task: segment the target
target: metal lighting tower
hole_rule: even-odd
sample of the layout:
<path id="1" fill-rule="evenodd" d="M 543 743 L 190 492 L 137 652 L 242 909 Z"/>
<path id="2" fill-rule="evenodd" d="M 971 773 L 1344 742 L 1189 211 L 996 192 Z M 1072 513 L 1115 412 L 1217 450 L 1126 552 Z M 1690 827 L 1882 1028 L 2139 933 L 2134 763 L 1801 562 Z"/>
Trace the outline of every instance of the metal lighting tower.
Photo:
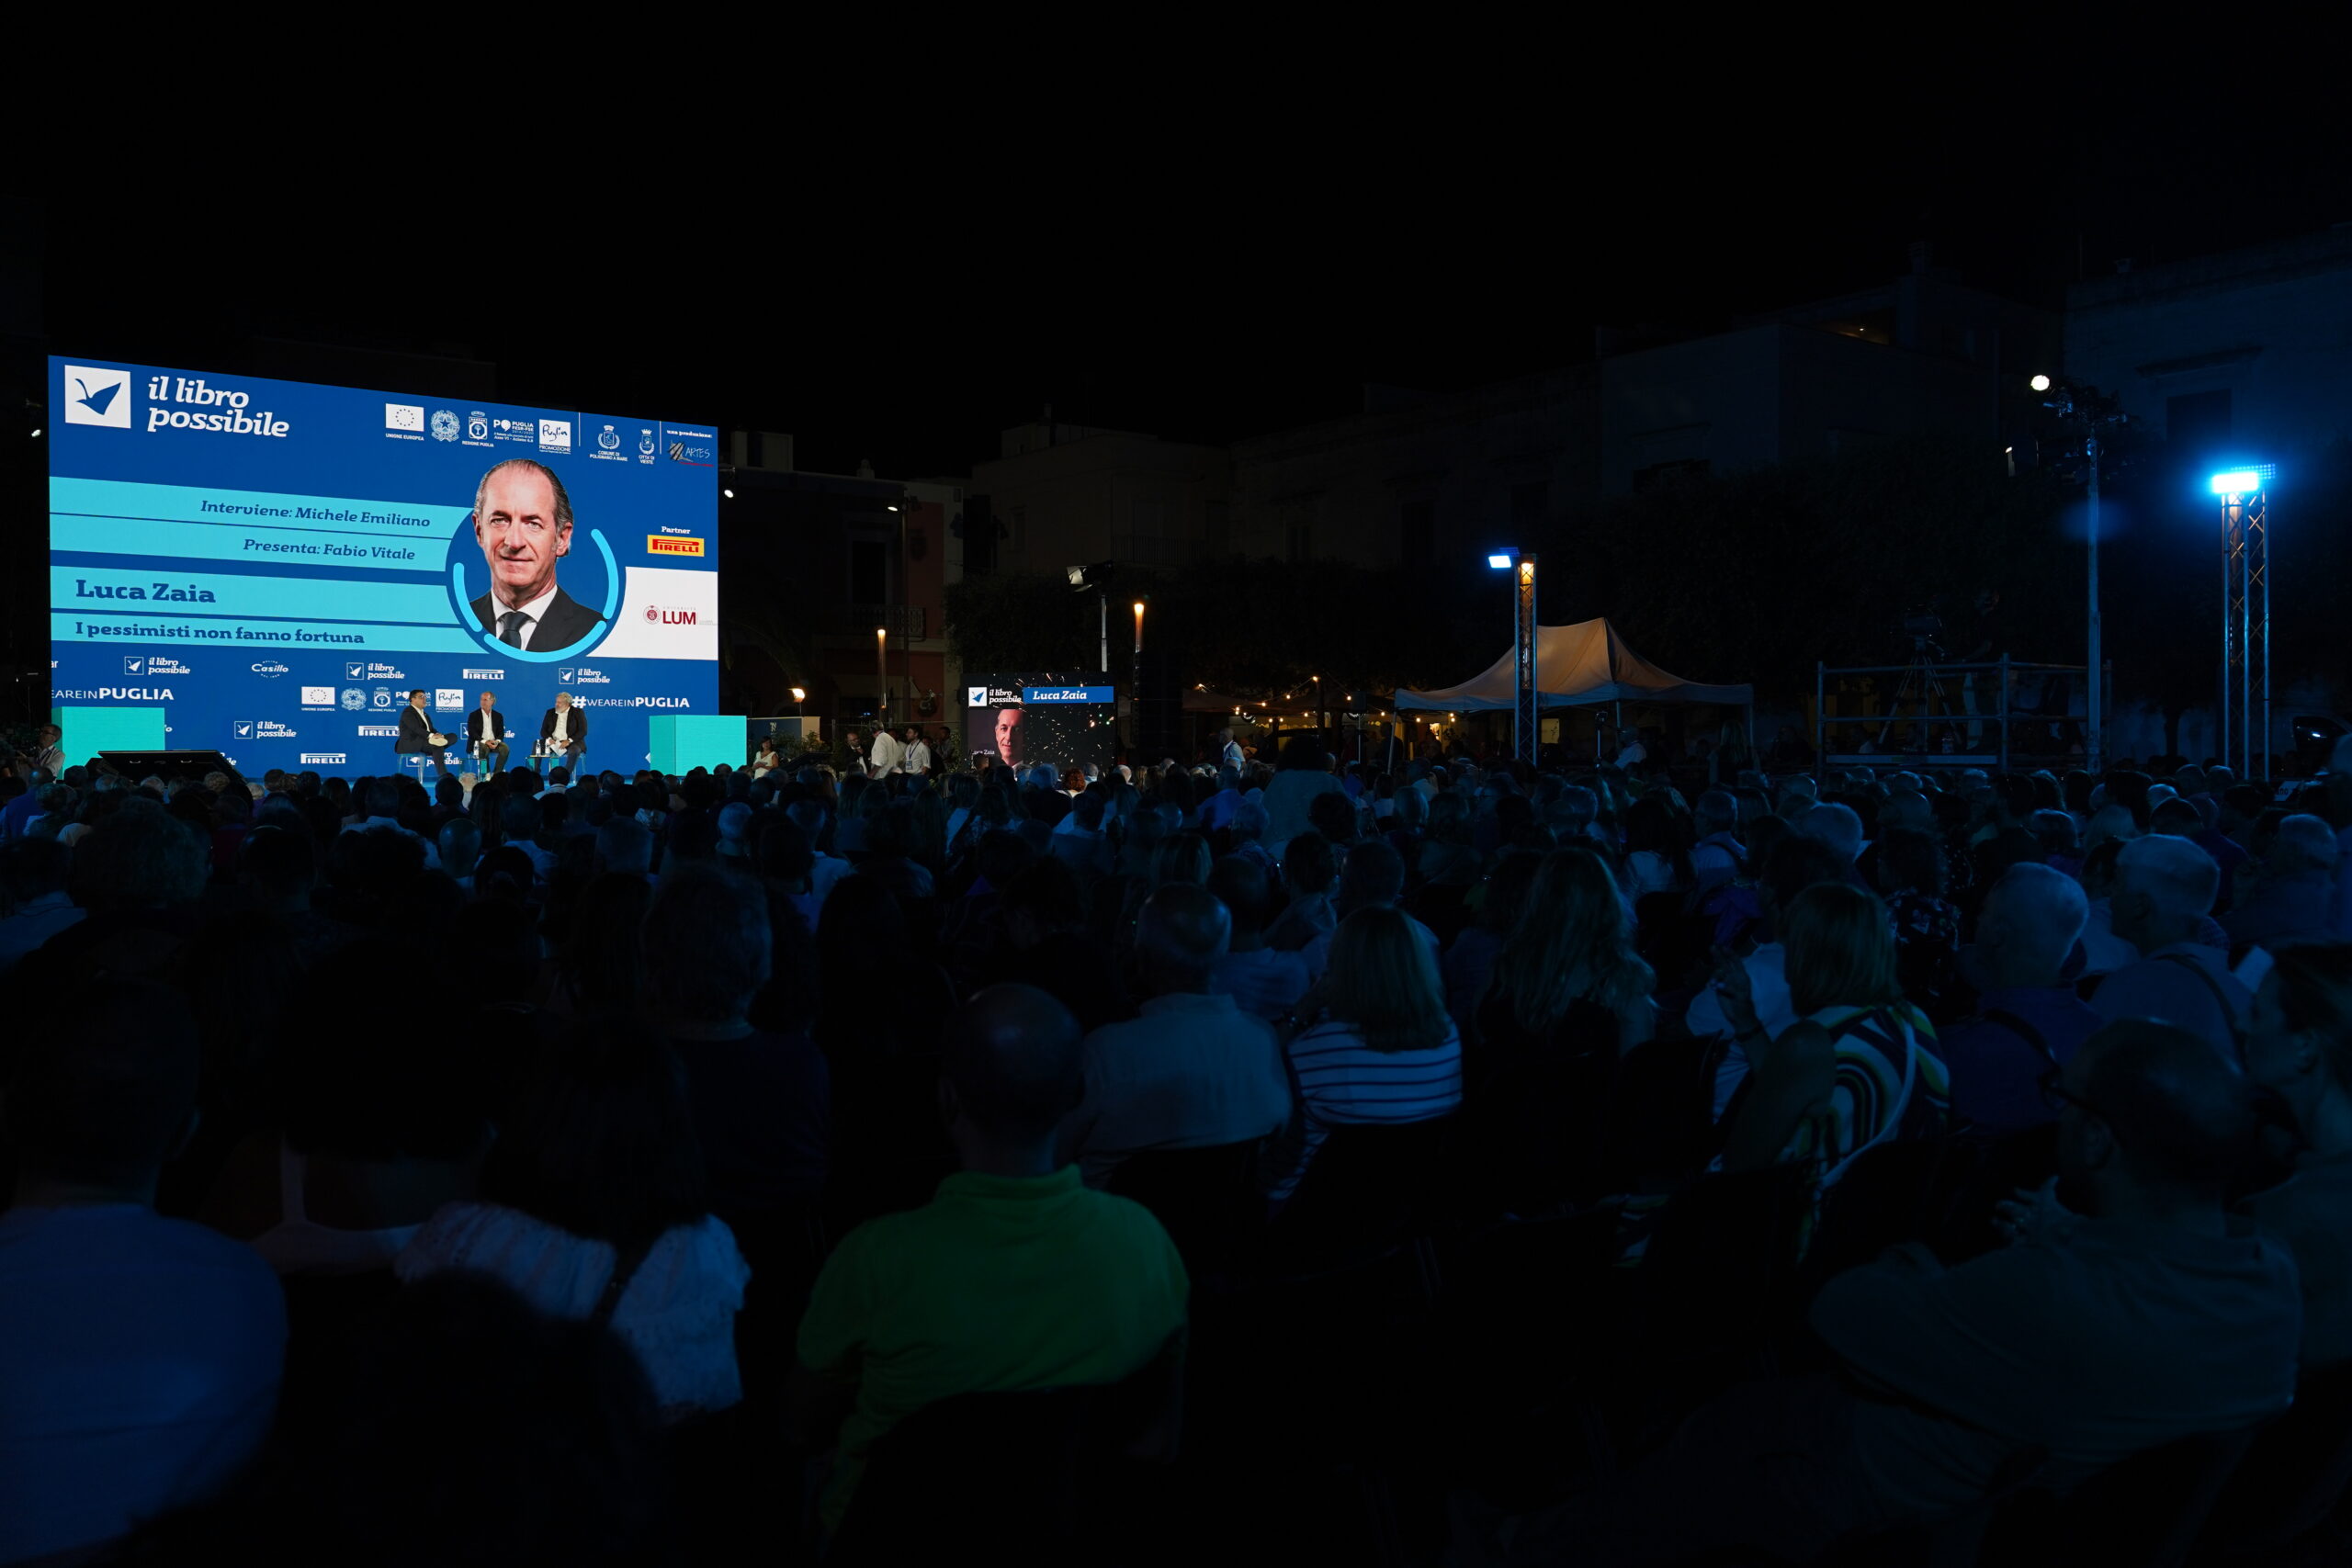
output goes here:
<path id="1" fill-rule="evenodd" d="M 1489 569 L 1514 571 L 1514 625 L 1515 683 L 1513 755 L 1532 766 L 1536 761 L 1540 732 L 1537 691 L 1537 636 L 1536 607 L 1537 555 L 1514 549 L 1491 552 L 1487 558 Z"/>
<path id="2" fill-rule="evenodd" d="M 2270 763 L 2270 604 L 2267 515 L 2267 469 L 2245 468 L 2214 474 L 2210 491 L 2222 501 L 2224 533 L 2223 640 L 2220 703 L 2221 754 L 2245 782 L 2268 778 Z"/>

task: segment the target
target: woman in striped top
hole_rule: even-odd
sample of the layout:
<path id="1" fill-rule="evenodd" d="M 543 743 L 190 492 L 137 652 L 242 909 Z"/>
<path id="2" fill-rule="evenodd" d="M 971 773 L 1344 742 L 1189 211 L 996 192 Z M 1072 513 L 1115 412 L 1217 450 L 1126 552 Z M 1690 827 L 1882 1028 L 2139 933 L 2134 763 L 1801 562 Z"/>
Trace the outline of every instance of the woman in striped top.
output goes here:
<path id="1" fill-rule="evenodd" d="M 1728 1170 L 1755 1168 L 1791 1159 L 1815 1160 L 1826 1190 L 1867 1149 L 1901 1137 L 1930 1135 L 1945 1130 L 1949 1100 L 1949 1078 L 1931 1024 L 1904 997 L 1897 979 L 1894 943 L 1883 905 L 1869 892 L 1850 884 L 1826 884 L 1809 888 L 1792 902 L 1782 924 L 1795 1022 L 1770 1041 L 1757 1023 L 1741 965 L 1727 965 L 1721 977 L 1725 1015 L 1752 1059 L 1751 1088 L 1732 1114 L 1721 1165 Z"/>
<path id="2" fill-rule="evenodd" d="M 1334 1125 L 1412 1122 L 1449 1115 L 1462 1103 L 1462 1054 L 1458 1036 L 1447 1011 L 1438 969 L 1426 942 L 1406 916 L 1391 907 L 1366 907 L 1352 913 L 1338 927 L 1312 1022 L 1290 1040 L 1286 1052 L 1295 1107 L 1292 1122 L 1270 1150 L 1270 1199 L 1278 1203 L 1288 1198 L 1317 1148 Z"/>

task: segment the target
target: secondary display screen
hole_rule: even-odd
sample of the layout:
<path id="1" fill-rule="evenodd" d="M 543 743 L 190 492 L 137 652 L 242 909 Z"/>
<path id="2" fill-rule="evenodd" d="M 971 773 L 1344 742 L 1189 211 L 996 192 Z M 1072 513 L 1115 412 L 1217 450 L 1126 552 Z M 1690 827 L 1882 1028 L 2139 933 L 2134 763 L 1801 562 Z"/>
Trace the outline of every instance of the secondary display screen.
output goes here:
<path id="1" fill-rule="evenodd" d="M 989 755 L 1014 767 L 1050 762 L 1059 771 L 1112 761 L 1116 750 L 1115 691 L 1097 675 L 1066 677 L 1051 672 L 966 676 L 966 746 L 971 756 Z"/>
<path id="2" fill-rule="evenodd" d="M 490 693 L 514 756 L 526 754 L 560 691 L 586 719 L 585 765 L 629 772 L 645 765 L 653 715 L 716 713 L 718 703 L 717 432 L 673 423 L 53 357 L 50 360 L 51 688 L 57 705 L 162 708 L 172 750 L 219 750 L 249 777 L 275 768 L 372 773 L 394 769 L 401 708 L 422 688 L 434 728 L 464 749 L 468 716 Z M 88 756 L 69 731 L 63 748 L 74 761 Z"/>

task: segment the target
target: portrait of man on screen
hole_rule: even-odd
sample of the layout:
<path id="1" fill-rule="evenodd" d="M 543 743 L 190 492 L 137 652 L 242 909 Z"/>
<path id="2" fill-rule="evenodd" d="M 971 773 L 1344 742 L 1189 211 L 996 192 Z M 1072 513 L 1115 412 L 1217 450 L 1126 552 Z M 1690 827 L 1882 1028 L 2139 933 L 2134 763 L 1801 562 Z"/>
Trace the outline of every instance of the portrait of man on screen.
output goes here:
<path id="1" fill-rule="evenodd" d="M 556 581 L 560 560 L 570 553 L 574 520 L 566 490 L 551 468 L 528 458 L 514 458 L 492 465 L 479 482 L 470 521 L 476 542 L 483 551 L 491 589 L 469 604 L 473 618 L 482 630 L 515 649 L 546 650 L 568 648 L 588 637 L 604 618 L 563 592 Z"/>

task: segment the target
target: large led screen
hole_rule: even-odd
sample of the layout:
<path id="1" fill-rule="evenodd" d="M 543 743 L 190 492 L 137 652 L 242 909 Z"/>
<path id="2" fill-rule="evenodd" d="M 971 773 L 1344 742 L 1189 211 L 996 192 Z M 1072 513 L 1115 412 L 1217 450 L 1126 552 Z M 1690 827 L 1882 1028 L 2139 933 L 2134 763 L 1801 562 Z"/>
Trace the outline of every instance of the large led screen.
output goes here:
<path id="1" fill-rule="evenodd" d="M 466 716 L 490 692 L 519 758 L 560 691 L 587 716 L 586 765 L 628 772 L 646 764 L 654 714 L 713 714 L 717 706 L 716 431 L 674 423 L 52 357 L 50 362 L 51 682 L 56 705 L 163 708 L 172 748 L 220 750 L 250 777 L 274 767 L 361 773 L 395 768 L 399 714 L 413 689 L 425 690 L 435 728 L 464 742 Z"/>

